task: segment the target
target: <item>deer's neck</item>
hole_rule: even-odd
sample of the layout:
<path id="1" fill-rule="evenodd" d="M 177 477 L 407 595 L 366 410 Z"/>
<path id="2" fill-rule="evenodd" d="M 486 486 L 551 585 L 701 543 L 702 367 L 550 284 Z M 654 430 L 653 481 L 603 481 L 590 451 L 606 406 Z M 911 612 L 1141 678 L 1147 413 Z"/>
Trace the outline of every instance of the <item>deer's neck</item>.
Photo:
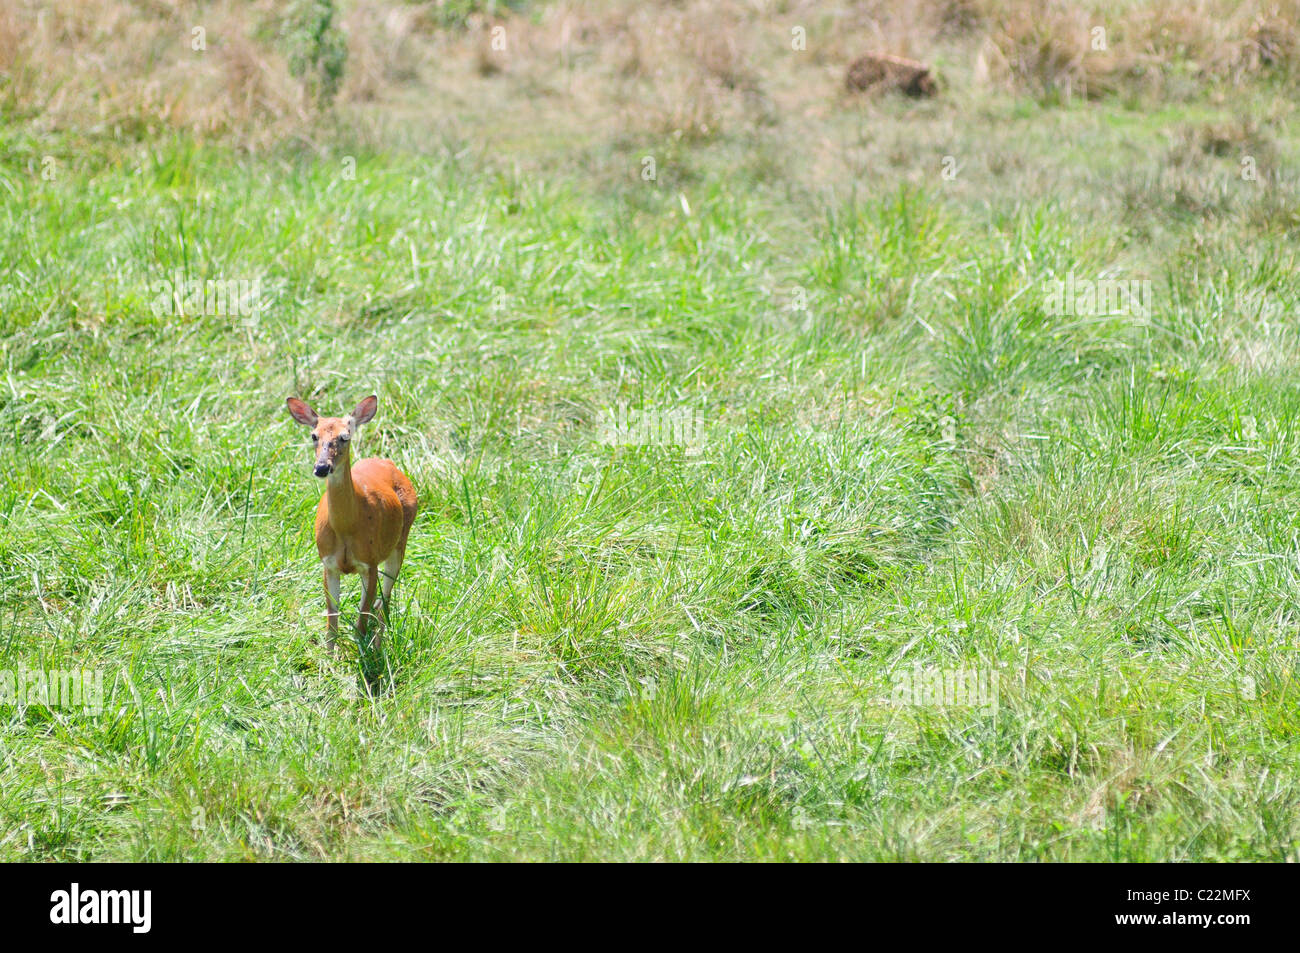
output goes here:
<path id="1" fill-rule="evenodd" d="M 358 502 L 352 478 L 350 464 L 350 454 L 346 454 L 337 462 L 334 470 L 327 479 L 327 491 L 330 525 L 337 532 L 346 532 L 356 524 L 358 513 Z"/>

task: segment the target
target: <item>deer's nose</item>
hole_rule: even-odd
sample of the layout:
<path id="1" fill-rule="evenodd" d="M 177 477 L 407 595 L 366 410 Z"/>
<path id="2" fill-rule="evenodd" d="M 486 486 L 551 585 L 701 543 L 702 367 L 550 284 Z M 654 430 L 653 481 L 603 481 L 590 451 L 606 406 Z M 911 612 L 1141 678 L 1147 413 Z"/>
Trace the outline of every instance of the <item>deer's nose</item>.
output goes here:
<path id="1" fill-rule="evenodd" d="M 314 472 L 317 477 L 324 478 L 328 476 L 332 471 L 332 465 L 325 463 L 319 463 L 315 465 Z"/>

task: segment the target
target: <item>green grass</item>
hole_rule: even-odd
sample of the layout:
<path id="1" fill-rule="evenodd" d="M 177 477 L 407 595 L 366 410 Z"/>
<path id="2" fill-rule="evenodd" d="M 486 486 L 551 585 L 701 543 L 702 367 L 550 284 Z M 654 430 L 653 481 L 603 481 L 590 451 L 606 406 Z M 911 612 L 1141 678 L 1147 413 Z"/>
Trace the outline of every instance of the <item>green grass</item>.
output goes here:
<path id="1" fill-rule="evenodd" d="M 357 151 L 356 179 L 341 177 L 341 155 L 247 154 L 181 140 L 134 145 L 5 130 L 0 169 L 0 422 L 0 668 L 101 668 L 108 695 L 102 714 L 0 705 L 0 859 L 526 859 L 1279 860 L 1296 856 L 1300 714 L 1294 672 L 1300 579 L 1296 190 L 1283 178 L 1234 184 L 1235 157 L 1194 157 L 1191 185 L 1165 182 L 1166 158 L 1118 162 L 1095 142 L 1137 124 L 1133 115 L 1099 105 L 1042 117 L 978 116 L 959 135 L 970 144 L 993 122 L 1003 156 L 946 186 L 928 154 L 909 185 L 820 191 L 763 181 L 727 141 L 687 151 L 658 185 L 637 178 L 643 147 L 605 156 L 627 174 L 517 171 L 482 158 Z M 353 452 L 396 459 L 421 494 L 377 692 L 368 693 L 355 652 L 329 659 L 311 521 L 319 490 L 304 433 L 283 412 L 287 394 L 340 414 L 373 390 L 381 407 Z M 1049 316 L 1044 281 L 1073 272 L 1083 278 L 1138 275 L 1154 282 L 1150 317 Z M 180 270 L 187 278 L 263 279 L 262 308 L 255 316 L 154 314 L 155 284 Z M 702 450 L 602 444 L 599 424 L 619 404 L 702 413 Z M 887 704 L 896 677 L 915 668 L 987 672 L 999 687 L 997 708 Z M 1096 168 L 1050 167 L 1052 150 L 1097 158 Z M 1017 128 L 1041 131 L 1006 163 Z M 346 578 L 344 625 L 357 607 L 357 580 Z M 1126 134 L 1163 142 L 1154 118 Z M 60 158 L 54 181 L 39 177 L 44 154 Z"/>

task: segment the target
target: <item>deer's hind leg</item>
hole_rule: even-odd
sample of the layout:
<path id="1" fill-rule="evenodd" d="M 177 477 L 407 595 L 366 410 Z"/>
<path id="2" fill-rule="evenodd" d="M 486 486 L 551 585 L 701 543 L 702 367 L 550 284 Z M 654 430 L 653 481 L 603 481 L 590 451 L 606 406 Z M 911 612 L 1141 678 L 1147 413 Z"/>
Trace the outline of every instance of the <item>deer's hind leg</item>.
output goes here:
<path id="1" fill-rule="evenodd" d="M 384 562 L 383 567 L 382 594 L 384 616 L 387 617 L 390 605 L 390 595 L 403 563 L 406 544 L 406 534 L 405 532 L 394 550 Z"/>

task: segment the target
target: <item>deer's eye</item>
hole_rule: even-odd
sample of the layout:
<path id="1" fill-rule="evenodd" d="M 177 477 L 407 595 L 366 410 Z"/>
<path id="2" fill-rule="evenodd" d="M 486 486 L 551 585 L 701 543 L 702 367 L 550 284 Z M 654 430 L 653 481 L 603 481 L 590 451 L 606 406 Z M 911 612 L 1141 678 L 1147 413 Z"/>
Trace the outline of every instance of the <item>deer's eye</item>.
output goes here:
<path id="1" fill-rule="evenodd" d="M 319 438 L 317 434 L 313 432 L 310 436 L 313 443 L 317 442 Z"/>

